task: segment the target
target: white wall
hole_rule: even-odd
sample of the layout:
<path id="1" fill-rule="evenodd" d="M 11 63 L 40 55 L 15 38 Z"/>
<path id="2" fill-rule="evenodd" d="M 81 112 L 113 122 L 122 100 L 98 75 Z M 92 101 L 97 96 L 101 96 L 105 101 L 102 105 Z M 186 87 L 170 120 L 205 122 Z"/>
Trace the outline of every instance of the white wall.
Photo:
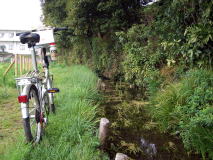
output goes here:
<path id="1" fill-rule="evenodd" d="M 16 54 L 30 54 L 30 50 L 28 49 L 27 45 L 23 44 L 20 43 L 19 38 L 20 37 L 16 36 L 16 33 L 23 32 L 23 30 L 0 30 L 0 46 L 5 46 L 6 48 L 5 47 L 5 52 Z M 1 52 L 1 47 L 0 50 Z"/>

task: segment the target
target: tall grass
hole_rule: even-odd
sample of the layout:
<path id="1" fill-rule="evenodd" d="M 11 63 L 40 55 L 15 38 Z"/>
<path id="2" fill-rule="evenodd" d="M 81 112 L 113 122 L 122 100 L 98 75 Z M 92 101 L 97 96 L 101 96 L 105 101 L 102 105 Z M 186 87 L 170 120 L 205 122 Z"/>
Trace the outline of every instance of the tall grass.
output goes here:
<path id="1" fill-rule="evenodd" d="M 15 88 L 14 69 L 11 69 L 5 77 L 3 77 L 3 74 L 10 64 L 11 63 L 0 63 L 0 159 L 2 159 L 2 155 L 5 151 L 5 147 L 10 143 L 14 141 L 13 137 L 15 137 L 20 127 L 16 124 L 20 124 L 20 111 L 19 106 L 17 102 L 17 92 Z"/>
<path id="2" fill-rule="evenodd" d="M 4 100 L 2 99 L 4 99 L 9 97 L 9 93 L 12 88 L 15 88 L 15 80 L 14 71 L 12 70 L 8 72 L 6 76 L 3 76 L 4 73 L 7 68 L 10 64 L 11 63 L 0 63 L 0 102 Z"/>
<path id="3" fill-rule="evenodd" d="M 6 85 L 8 87 L 15 87 L 14 72 L 14 70 L 13 69 L 9 71 L 5 77 L 3 77 L 3 75 L 5 71 L 10 64 L 11 63 L 0 63 L 0 87 L 4 87 Z"/>
<path id="4" fill-rule="evenodd" d="M 162 131 L 167 132 L 179 133 L 183 141 L 186 148 L 190 150 L 194 150 L 201 153 L 204 160 L 206 156 L 213 159 L 213 151 L 212 149 L 213 145 L 213 141 L 212 137 L 213 133 L 213 72 L 205 70 L 190 70 L 186 75 L 180 82 L 171 84 L 164 89 L 158 92 L 155 96 L 152 101 L 153 106 L 151 110 L 151 114 L 154 119 L 158 122 L 160 127 Z"/>
<path id="5" fill-rule="evenodd" d="M 96 134 L 97 129 L 96 126 L 96 107 L 95 105 L 97 100 L 98 94 L 96 87 L 97 78 L 95 74 L 91 72 L 88 68 L 80 66 L 66 67 L 60 66 L 56 66 L 53 70 L 55 76 L 56 86 L 60 88 L 60 92 L 56 98 L 57 114 L 49 117 L 49 123 L 46 129 L 45 134 L 41 143 L 37 145 L 26 145 L 22 142 L 15 147 L 12 147 L 5 156 L 4 159 L 17 160 L 59 160 L 88 160 L 105 159 L 103 156 L 102 158 L 100 152 L 97 148 L 99 144 Z"/>

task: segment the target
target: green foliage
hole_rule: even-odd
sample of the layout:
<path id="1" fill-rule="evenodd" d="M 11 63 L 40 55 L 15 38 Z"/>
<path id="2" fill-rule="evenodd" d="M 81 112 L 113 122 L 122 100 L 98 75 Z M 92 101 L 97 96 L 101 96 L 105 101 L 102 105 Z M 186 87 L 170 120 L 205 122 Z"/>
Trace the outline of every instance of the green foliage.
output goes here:
<path id="1" fill-rule="evenodd" d="M 122 57 L 118 54 L 116 46 L 117 42 L 113 39 L 115 31 L 125 30 L 135 23 L 139 22 L 139 14 L 136 14 L 139 12 L 140 6 L 139 0 L 131 1 L 133 0 L 120 0 L 116 1 L 110 0 L 101 1 L 95 0 L 74 0 L 70 1 L 66 0 L 61 1 L 57 0 L 46 0 L 43 8 L 45 19 L 45 23 L 49 25 L 56 26 L 67 26 L 72 30 L 64 32 L 57 36 L 59 52 L 62 55 L 72 57 L 65 61 L 72 61 L 70 63 L 80 63 L 89 64 L 93 66 L 95 70 L 101 70 L 102 73 L 106 70 L 113 70 L 108 66 L 118 67 L 119 61 L 115 61 Z M 73 34 L 78 35 L 78 37 L 73 37 Z"/>
<path id="2" fill-rule="evenodd" d="M 138 16 L 137 12 L 140 5 L 138 0 L 133 1 L 131 0 L 124 0 L 126 1 L 120 0 L 116 1 L 108 0 L 104 1 L 92 0 L 71 0 L 73 1 L 65 0 L 61 1 L 57 0 L 46 0 L 43 8 L 45 17 L 45 23 L 59 26 L 57 25 L 65 25 L 70 27 L 74 29 L 75 33 L 81 34 L 85 34 L 89 36 L 94 35 L 98 35 L 102 36 L 114 30 L 128 28 L 130 25 L 138 20 Z"/>
<path id="3" fill-rule="evenodd" d="M 109 72 L 116 72 L 119 67 L 120 58 L 120 54 L 116 49 L 116 44 L 115 40 L 107 39 L 109 40 L 103 40 L 102 38 L 96 37 L 89 38 L 79 37 L 73 37 L 69 39 L 71 44 L 69 47 L 69 49 L 65 49 L 63 48 L 63 42 L 58 41 L 60 42 L 58 43 L 62 43 L 62 47 L 60 44 L 59 47 L 59 51 L 60 55 L 64 56 L 64 61 L 68 64 L 85 64 L 89 66 L 95 71 L 102 74 L 104 71 Z"/>
<path id="4" fill-rule="evenodd" d="M 88 61 L 92 55 L 91 46 L 90 40 L 88 39 L 87 39 L 80 37 L 75 37 L 77 38 L 72 38 L 71 41 L 73 45 L 71 45 L 71 47 L 69 51 L 70 53 L 69 52 L 71 59 L 72 60 L 68 63 L 81 64 L 87 64 L 90 62 Z"/>
<path id="5" fill-rule="evenodd" d="M 180 123 L 180 127 L 181 127 L 183 131 L 182 130 L 181 136 L 186 147 L 186 148 L 191 149 L 196 149 L 199 153 L 200 151 L 204 160 L 207 152 L 209 154 L 208 157 L 213 158 L 212 146 L 213 144 L 212 138 L 213 130 L 212 132 L 213 124 L 213 110 L 212 106 L 205 106 L 207 107 L 203 109 L 199 112 L 193 117 L 191 118 L 188 124 Z"/>
<path id="6" fill-rule="evenodd" d="M 211 43 L 212 45 L 212 5 L 213 5 L 212 1 L 206 1 L 184 0 L 179 1 L 173 1 L 167 8 L 159 21 L 161 23 L 157 23 L 158 27 L 162 30 L 164 29 L 167 32 L 162 32 L 163 34 L 162 44 L 165 52 L 169 53 L 170 57 L 167 58 L 173 58 L 177 62 L 182 63 L 186 65 L 191 67 L 195 66 L 204 67 L 212 67 L 212 54 L 210 50 L 212 50 Z M 168 21 L 167 24 L 163 22 Z"/>
<path id="7" fill-rule="evenodd" d="M 71 1 L 65 0 L 61 1 L 55 0 L 47 0 L 43 7 L 46 23 L 55 26 L 67 26 L 73 30 L 65 32 L 58 36 L 59 41 L 58 46 L 62 55 L 71 56 L 71 62 L 80 63 L 92 64 L 96 70 L 103 72 L 111 66 L 118 67 L 118 70 L 124 72 L 126 80 L 139 86 L 144 87 L 144 79 L 148 76 L 148 72 L 158 69 L 166 65 L 170 66 L 179 65 L 184 65 L 188 68 L 198 66 L 198 67 L 211 68 L 212 66 L 212 22 L 212 10 L 213 1 L 208 1 L 184 0 L 176 1 L 164 0 L 145 7 L 141 6 L 139 0 L 133 1 L 129 0 L 121 1 L 115 1 L 107 0 L 103 1 L 91 0 Z M 115 57 L 119 64 L 115 66 L 110 63 Z M 118 38 L 123 50 L 117 50 Z M 73 37 L 73 33 L 81 37 Z M 117 40 L 115 37 L 116 32 Z"/>
<path id="8" fill-rule="evenodd" d="M 157 44 L 154 43 L 152 37 L 148 34 L 151 32 L 150 28 L 144 25 L 135 25 L 131 29 L 130 28 L 126 34 L 123 32 L 117 33 L 118 37 L 119 35 L 120 42 L 124 45 L 123 49 L 125 54 L 125 57 L 123 62 L 123 66 L 126 80 L 139 86 L 144 86 L 144 79 L 148 77 L 150 72 L 153 71 L 158 68 L 163 64 L 164 64 L 165 59 L 165 55 L 161 52 L 159 51 L 155 52 L 151 49 L 156 48 Z"/>
<path id="9" fill-rule="evenodd" d="M 105 71 L 112 70 L 114 65 L 119 62 L 119 53 L 116 53 L 115 49 L 114 51 L 114 46 L 113 41 L 109 39 L 108 41 L 104 40 L 100 38 L 93 38 L 91 39 L 92 55 L 92 59 L 93 67 L 94 69 L 102 72 Z M 117 65 L 116 68 L 117 70 Z"/>
<path id="10" fill-rule="evenodd" d="M 182 48 L 186 50 L 186 54 L 183 55 L 186 60 L 186 62 L 190 62 L 194 64 L 194 63 L 198 65 L 199 66 L 212 66 L 212 61 L 213 61 L 212 57 L 213 57 L 212 51 L 213 47 L 212 48 L 213 36 L 212 38 L 213 34 L 212 27 L 213 26 L 211 21 L 209 21 L 209 22 L 205 24 L 201 23 L 188 27 L 185 32 L 186 38 L 187 43 Z"/>
<path id="11" fill-rule="evenodd" d="M 190 150 L 195 150 L 202 153 L 204 159 L 207 152 L 209 157 L 213 158 L 212 146 L 213 144 L 212 138 L 213 130 L 212 128 L 213 124 L 213 111 L 212 107 L 213 103 L 212 99 L 213 95 L 213 75 L 212 71 L 202 70 L 192 70 L 187 73 L 185 78 L 184 78 L 178 83 L 167 85 L 166 89 L 160 90 L 152 101 L 153 105 L 151 114 L 155 120 L 159 123 L 161 130 L 167 132 L 179 133 L 183 141 L 186 148 Z"/>
<path id="12" fill-rule="evenodd" d="M 63 22 L 66 17 L 67 13 L 66 12 L 66 0 L 46 0 L 46 2 L 44 6 L 43 5 L 43 10 L 45 17 L 44 21 L 49 25 L 53 25 L 53 26 L 57 24 L 57 26 L 63 26 Z"/>
<path id="13" fill-rule="evenodd" d="M 124 49 L 124 55 L 120 54 L 119 56 L 124 57 L 124 68 L 128 68 L 132 62 L 133 65 L 131 69 L 132 74 L 126 74 L 126 79 L 133 81 L 137 84 L 142 84 L 138 77 L 145 76 L 144 73 L 141 73 L 144 69 L 160 67 L 159 64 L 174 64 L 184 64 L 189 67 L 195 66 L 204 67 L 212 67 L 212 13 L 213 1 L 207 1 L 185 0 L 175 1 L 165 0 L 143 8 L 140 4 L 140 1 L 122 0 L 115 1 L 107 0 L 103 1 L 91 0 L 72 1 L 64 0 L 47 0 L 43 7 L 45 18 L 45 23 L 55 26 L 68 26 L 75 34 L 83 36 L 81 39 L 91 37 L 102 39 L 101 44 L 112 43 L 107 39 L 113 39 L 114 33 L 118 31 L 123 31 L 121 39 L 125 37 L 126 41 L 121 41 Z M 67 49 L 71 49 L 76 45 L 83 44 L 79 46 L 85 45 L 85 40 L 76 41 L 72 36 L 71 30 L 58 36 L 62 42 L 59 42 L 59 46 Z M 83 54 L 86 56 L 79 56 L 78 59 L 90 57 L 89 61 L 97 60 L 98 59 L 91 56 L 91 47 L 90 50 L 76 55 Z M 105 52 L 102 52 L 101 58 L 106 56 Z M 78 47 L 82 49 L 85 47 Z"/>
<path id="14" fill-rule="evenodd" d="M 153 71 L 147 72 L 147 77 L 144 78 L 144 82 L 145 84 L 147 89 L 146 94 L 147 92 L 147 97 L 151 97 L 155 95 L 157 92 L 162 86 L 164 78 L 163 79 L 162 75 L 160 75 L 159 71 L 155 70 L 157 71 Z"/>

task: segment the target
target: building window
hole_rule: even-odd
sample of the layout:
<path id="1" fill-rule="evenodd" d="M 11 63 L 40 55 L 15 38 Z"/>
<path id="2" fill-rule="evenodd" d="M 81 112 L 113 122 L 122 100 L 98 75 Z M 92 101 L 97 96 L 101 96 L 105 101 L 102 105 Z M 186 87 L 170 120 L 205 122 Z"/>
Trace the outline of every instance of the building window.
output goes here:
<path id="1" fill-rule="evenodd" d="M 25 50 L 25 45 L 20 45 L 20 50 Z"/>
<path id="2" fill-rule="evenodd" d="M 4 33 L 0 33 L 0 38 L 3 38 L 4 37 Z"/>
<path id="3" fill-rule="evenodd" d="M 5 52 L 6 48 L 6 46 L 4 45 L 0 45 L 0 52 Z"/>
<path id="4" fill-rule="evenodd" d="M 9 48 L 7 49 L 12 50 L 13 50 L 13 44 L 9 44 Z"/>

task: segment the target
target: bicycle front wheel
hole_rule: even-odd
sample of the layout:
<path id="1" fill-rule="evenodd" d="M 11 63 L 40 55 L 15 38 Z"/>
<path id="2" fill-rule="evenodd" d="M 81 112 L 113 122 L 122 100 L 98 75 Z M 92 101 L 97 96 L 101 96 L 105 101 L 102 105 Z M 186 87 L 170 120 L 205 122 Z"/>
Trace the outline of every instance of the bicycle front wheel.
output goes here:
<path id="1" fill-rule="evenodd" d="M 36 142 L 36 143 L 40 141 L 41 137 L 42 129 L 42 121 L 41 123 L 42 114 L 40 105 L 38 95 L 38 91 L 36 87 L 32 85 L 27 95 L 28 99 L 27 107 L 29 112 L 29 117 L 24 119 L 23 120 L 24 129 L 25 133 L 26 140 L 29 142 Z"/>

